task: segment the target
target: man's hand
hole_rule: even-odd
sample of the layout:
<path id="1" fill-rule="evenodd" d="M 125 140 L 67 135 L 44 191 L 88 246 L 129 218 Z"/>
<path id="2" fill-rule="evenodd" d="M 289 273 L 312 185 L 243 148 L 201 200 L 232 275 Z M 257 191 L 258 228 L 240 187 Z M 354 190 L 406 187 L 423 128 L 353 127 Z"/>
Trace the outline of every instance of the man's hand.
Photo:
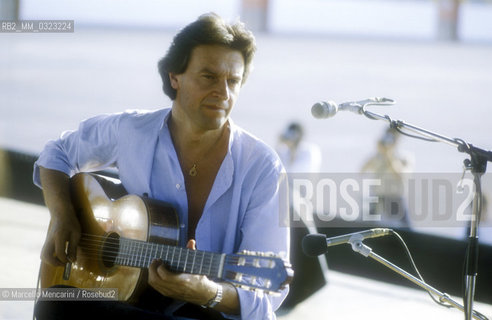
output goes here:
<path id="1" fill-rule="evenodd" d="M 60 266 L 65 264 L 69 261 L 74 262 L 76 258 L 76 250 L 81 234 L 80 225 L 77 219 L 66 217 L 54 219 L 51 220 L 41 255 L 42 260 L 54 266 Z"/>
<path id="2" fill-rule="evenodd" d="M 217 288 L 218 284 L 210 280 L 206 276 L 200 275 L 195 275 L 180 273 L 176 273 L 168 270 L 162 261 L 154 260 L 149 268 L 149 283 L 152 287 L 165 296 L 199 305 L 204 305 L 214 298 L 217 293 Z M 222 301 L 214 307 L 215 310 L 230 314 L 240 314 L 240 309 L 239 298 L 235 287 L 229 283 L 221 283 L 223 290 Z M 188 249 L 196 250 L 195 240 L 190 240 L 187 245 Z"/>
<path id="3" fill-rule="evenodd" d="M 76 255 L 76 250 L 81 234 L 81 228 L 71 201 L 69 182 L 69 177 L 62 172 L 57 171 L 40 167 L 40 176 L 43 189 L 43 193 L 46 205 L 50 211 L 51 219 L 45 242 L 42 250 L 41 257 L 43 260 L 55 266 L 59 266 L 71 261 L 75 261 Z"/>
<path id="4" fill-rule="evenodd" d="M 217 284 L 203 275 L 194 275 L 182 273 L 176 273 L 168 270 L 162 261 L 158 260 L 154 260 L 149 268 L 149 283 L 152 287 L 165 296 L 199 305 L 203 305 L 215 297 L 217 289 Z M 188 248 L 194 250 L 196 249 L 194 240 L 190 240 L 187 245 Z"/>

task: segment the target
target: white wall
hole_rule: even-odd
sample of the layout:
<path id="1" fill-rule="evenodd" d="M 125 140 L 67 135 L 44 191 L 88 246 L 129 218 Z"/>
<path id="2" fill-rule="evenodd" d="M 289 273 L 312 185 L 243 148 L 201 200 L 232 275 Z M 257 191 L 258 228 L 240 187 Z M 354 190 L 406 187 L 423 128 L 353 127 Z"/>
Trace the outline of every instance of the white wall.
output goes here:
<path id="1" fill-rule="evenodd" d="M 437 1 L 390 0 L 270 0 L 269 23 L 270 31 L 277 33 L 316 33 L 349 36 L 431 40 L 436 38 L 438 19 Z M 229 20 L 239 17 L 241 0 L 128 0 L 124 1 L 106 0 L 43 0 L 21 0 L 20 14 L 22 19 L 64 19 L 75 20 L 76 26 L 90 25 L 133 26 L 178 28 L 193 20 L 202 13 L 214 11 Z M 459 37 L 465 41 L 492 41 L 492 2 L 478 2 L 464 1 L 461 7 Z"/>

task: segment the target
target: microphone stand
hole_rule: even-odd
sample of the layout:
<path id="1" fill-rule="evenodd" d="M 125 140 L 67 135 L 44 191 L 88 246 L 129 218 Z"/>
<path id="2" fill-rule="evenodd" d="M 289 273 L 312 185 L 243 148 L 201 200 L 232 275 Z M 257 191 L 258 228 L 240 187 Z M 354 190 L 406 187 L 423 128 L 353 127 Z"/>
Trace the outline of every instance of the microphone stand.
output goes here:
<path id="1" fill-rule="evenodd" d="M 427 291 L 434 294 L 438 296 L 441 303 L 447 302 L 451 306 L 465 312 L 465 308 L 457 302 L 452 299 L 448 294 L 441 292 L 431 286 L 420 279 L 405 271 L 382 257 L 372 251 L 372 249 L 366 245 L 362 243 L 362 237 L 352 237 L 349 241 L 354 251 L 357 252 L 366 257 L 369 257 L 389 268 Z M 486 318 L 479 313 L 472 310 L 470 316 L 477 320 L 486 320 Z"/>
<path id="2" fill-rule="evenodd" d="M 383 98 L 366 99 L 368 102 L 362 105 L 354 103 L 354 106 L 359 107 L 359 113 L 373 120 L 381 120 L 388 121 L 391 127 L 396 128 L 399 132 L 411 137 L 422 139 L 435 142 L 443 142 L 455 147 L 460 152 L 466 153 L 470 155 L 470 159 L 464 159 L 465 170 L 471 170 L 474 178 L 475 192 L 472 207 L 472 212 L 468 242 L 465 259 L 465 269 L 464 284 L 465 282 L 464 302 L 465 320 L 472 320 L 473 304 L 478 266 L 478 252 L 479 248 L 478 235 L 478 229 L 482 208 L 482 200 L 481 177 L 486 171 L 488 161 L 492 161 L 492 152 L 481 149 L 469 144 L 461 139 L 456 138 L 452 139 L 413 125 L 404 122 L 400 120 L 393 120 L 387 115 L 383 116 L 366 110 L 366 107 L 370 105 L 389 105 L 394 103 L 393 99 Z M 427 139 L 407 134 L 401 131 L 402 128 L 411 131 L 427 138 Z"/>

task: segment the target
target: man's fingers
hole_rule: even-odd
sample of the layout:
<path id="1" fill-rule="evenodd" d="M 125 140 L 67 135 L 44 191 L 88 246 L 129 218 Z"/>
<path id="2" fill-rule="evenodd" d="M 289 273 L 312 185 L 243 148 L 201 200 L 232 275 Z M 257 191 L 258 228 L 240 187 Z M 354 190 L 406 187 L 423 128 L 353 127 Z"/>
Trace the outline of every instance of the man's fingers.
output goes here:
<path id="1" fill-rule="evenodd" d="M 77 246 L 79 242 L 80 238 L 80 233 L 76 232 L 72 232 L 70 238 L 70 240 L 68 244 L 67 253 L 67 257 L 70 262 L 74 262 L 76 260 L 76 256 Z"/>
<path id="2" fill-rule="evenodd" d="M 64 264 L 68 262 L 66 255 L 66 241 L 62 238 L 55 238 L 55 255 L 58 260 Z"/>
<path id="3" fill-rule="evenodd" d="M 159 278 L 163 277 L 161 275 L 162 271 L 160 272 L 159 273 L 159 269 L 165 269 L 165 267 L 163 267 L 163 263 L 162 260 L 158 259 L 154 260 L 153 260 L 149 267 L 149 280 L 148 280 L 150 284 L 159 282 Z"/>
<path id="4" fill-rule="evenodd" d="M 161 263 L 160 260 L 156 259 L 152 261 L 149 267 L 149 271 L 152 273 L 157 273 L 157 268 L 160 264 Z"/>
<path id="5" fill-rule="evenodd" d="M 59 266 L 63 265 L 54 255 L 54 246 L 52 243 L 48 243 L 43 247 L 41 255 L 41 259 L 46 262 L 53 266 Z"/>
<path id="6" fill-rule="evenodd" d="M 194 250 L 196 250 L 196 241 L 194 239 L 190 239 L 188 242 L 186 247 L 189 249 Z"/>

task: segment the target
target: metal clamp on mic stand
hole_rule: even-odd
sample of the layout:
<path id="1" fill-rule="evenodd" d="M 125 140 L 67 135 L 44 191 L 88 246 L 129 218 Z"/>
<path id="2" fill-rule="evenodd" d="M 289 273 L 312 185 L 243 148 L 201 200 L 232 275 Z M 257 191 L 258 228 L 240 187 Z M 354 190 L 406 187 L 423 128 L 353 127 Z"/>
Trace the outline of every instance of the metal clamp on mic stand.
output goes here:
<path id="1" fill-rule="evenodd" d="M 349 239 L 348 243 L 350 243 L 354 251 L 359 253 L 364 256 L 371 258 L 382 264 L 417 285 L 429 292 L 438 296 L 440 302 L 444 303 L 448 303 L 452 306 L 464 312 L 465 308 L 457 302 L 453 300 L 450 296 L 437 290 L 420 279 L 419 279 L 390 262 L 372 251 L 372 249 L 363 243 L 362 244 L 363 237 L 355 235 Z M 480 314 L 472 310 L 471 316 L 475 319 L 480 320 L 487 319 Z"/>
<path id="2" fill-rule="evenodd" d="M 465 313 L 465 319 L 470 320 L 472 314 L 478 266 L 478 228 L 480 220 L 482 208 L 482 200 L 481 177 L 486 171 L 488 161 L 492 161 L 492 152 L 481 149 L 469 144 L 463 140 L 456 138 L 452 139 L 418 127 L 399 120 L 393 120 L 387 115 L 382 116 L 378 114 L 365 110 L 368 105 L 377 105 L 379 101 L 371 101 L 357 106 L 360 107 L 360 113 L 371 119 L 388 121 L 390 126 L 407 136 L 433 142 L 443 142 L 455 147 L 460 152 L 466 153 L 470 155 L 470 159 L 464 160 L 465 169 L 471 170 L 474 177 L 475 192 L 473 202 L 469 236 L 467 249 L 465 259 L 465 273 L 464 277 L 465 287 L 464 299 Z M 405 128 L 426 138 L 415 136 L 400 130 Z M 378 98 L 385 100 L 393 101 L 393 100 L 385 98 Z"/>

